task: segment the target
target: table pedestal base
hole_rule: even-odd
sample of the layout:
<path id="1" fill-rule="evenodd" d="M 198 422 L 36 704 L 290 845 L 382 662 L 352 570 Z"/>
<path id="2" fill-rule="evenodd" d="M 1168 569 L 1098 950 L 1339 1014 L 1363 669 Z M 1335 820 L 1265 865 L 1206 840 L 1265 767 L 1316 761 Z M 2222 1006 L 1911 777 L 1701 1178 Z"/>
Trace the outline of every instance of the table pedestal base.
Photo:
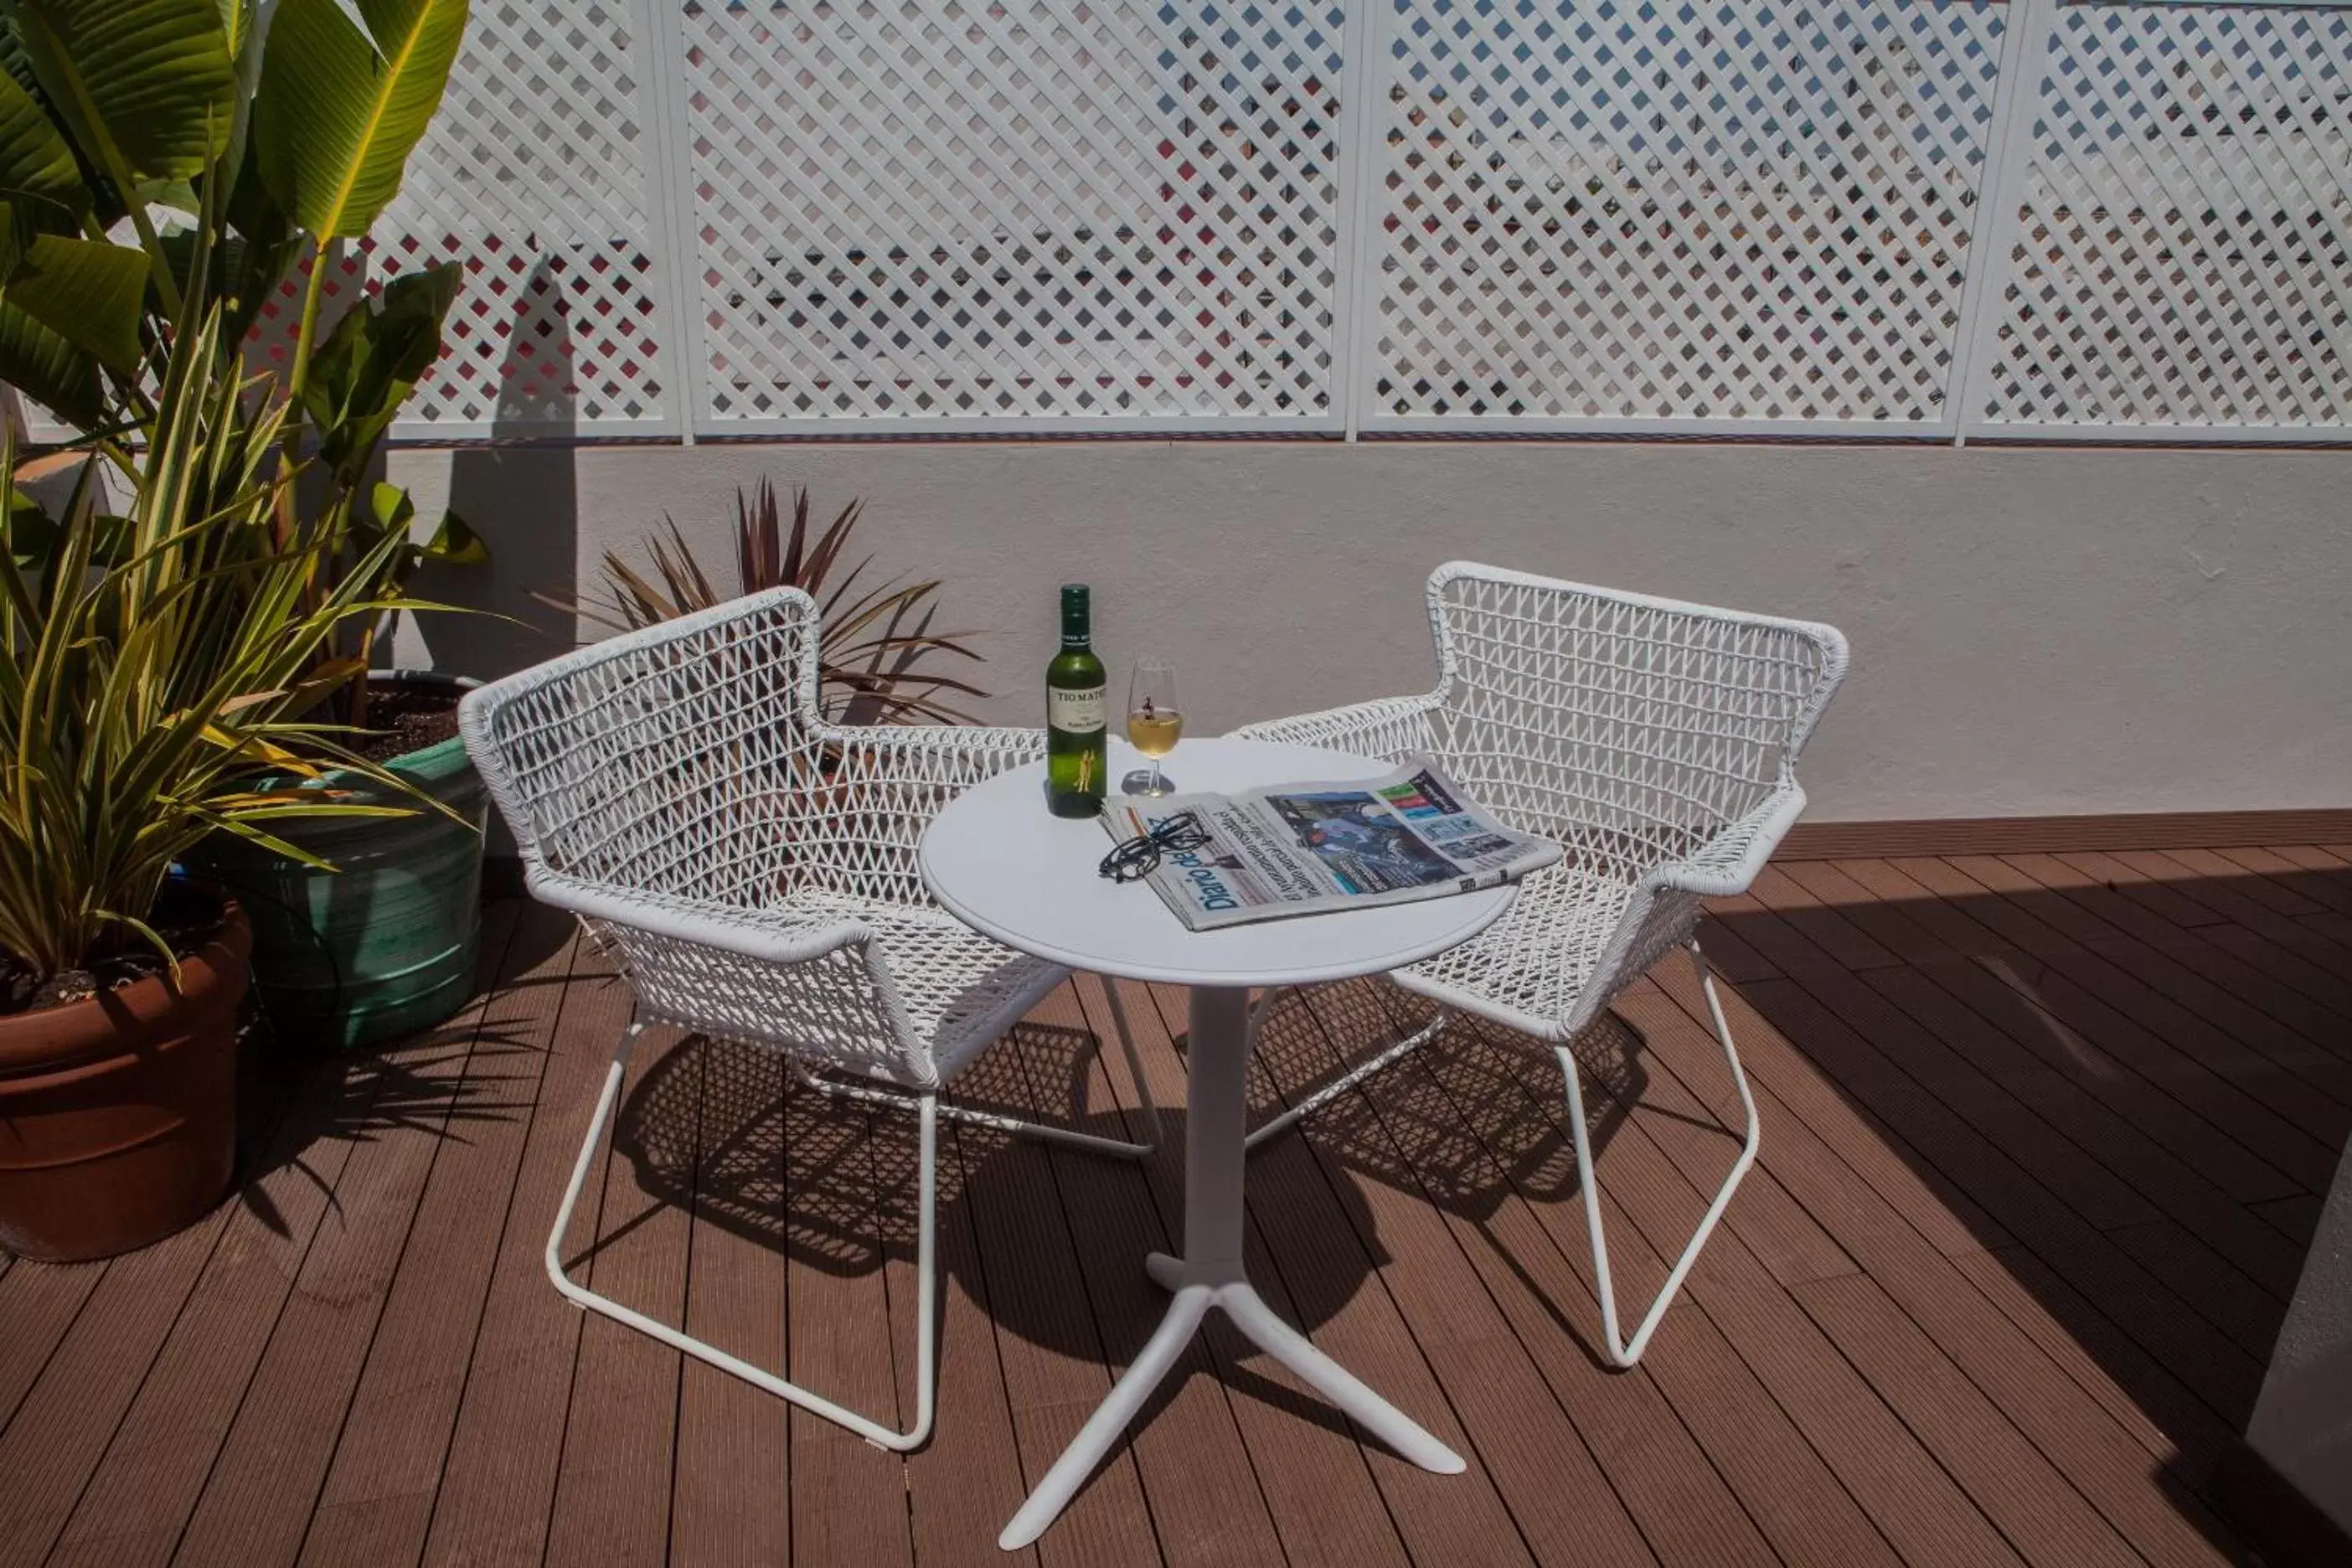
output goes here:
<path id="1" fill-rule="evenodd" d="M 1016 1551 L 1038 1539 L 1097 1468 L 1176 1362 L 1212 1307 L 1223 1310 L 1246 1338 L 1293 1372 L 1371 1436 L 1413 1464 L 1437 1473 L 1460 1473 L 1465 1461 L 1308 1342 L 1268 1308 L 1246 1279 L 1243 1260 L 1247 992 L 1200 986 L 1191 993 L 1185 1258 L 1151 1253 L 1145 1265 L 1151 1279 L 1175 1294 L 1165 1318 L 1104 1401 L 999 1536 L 1001 1548 Z"/>

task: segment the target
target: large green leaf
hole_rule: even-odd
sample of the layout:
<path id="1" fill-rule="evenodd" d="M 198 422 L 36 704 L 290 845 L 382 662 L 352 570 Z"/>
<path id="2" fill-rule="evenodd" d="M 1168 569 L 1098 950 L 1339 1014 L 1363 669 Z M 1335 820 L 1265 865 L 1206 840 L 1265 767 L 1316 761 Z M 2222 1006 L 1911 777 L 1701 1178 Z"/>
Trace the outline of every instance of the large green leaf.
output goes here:
<path id="1" fill-rule="evenodd" d="M 235 109 L 236 79 L 221 9 L 215 0 L 8 0 L 26 52 L 43 89 L 101 167 L 137 180 L 186 178 L 208 167 L 226 145 Z"/>
<path id="2" fill-rule="evenodd" d="M 130 247 L 44 234 L 35 237 L 6 289 L 7 301 L 126 378 L 137 374 L 142 358 L 140 326 L 149 263 L 142 251 Z"/>
<path id="3" fill-rule="evenodd" d="M 68 214 L 77 214 L 89 205 L 89 195 L 69 144 L 32 94 L 9 75 L 0 71 L 0 195 L 14 200 L 31 198 L 55 205 Z"/>
<path id="4" fill-rule="evenodd" d="M 98 360 L 24 311 L 5 295 L 0 295 L 0 379 L 49 409 L 68 424 L 85 430 L 98 426 L 105 418 L 105 399 Z"/>
<path id="5" fill-rule="evenodd" d="M 304 409 L 320 434 L 320 455 L 345 484 L 355 484 L 416 383 L 442 352 L 442 327 L 463 272 L 453 264 L 440 264 L 391 279 L 378 298 L 347 312 L 314 349 L 301 396 Z"/>
<path id="6" fill-rule="evenodd" d="M 261 167 L 271 193 L 305 229 L 319 238 L 362 237 L 397 193 L 406 162 L 439 104 L 467 22 L 467 0 L 356 0 L 364 33 L 339 0 L 280 0 L 269 26 L 253 116 Z"/>

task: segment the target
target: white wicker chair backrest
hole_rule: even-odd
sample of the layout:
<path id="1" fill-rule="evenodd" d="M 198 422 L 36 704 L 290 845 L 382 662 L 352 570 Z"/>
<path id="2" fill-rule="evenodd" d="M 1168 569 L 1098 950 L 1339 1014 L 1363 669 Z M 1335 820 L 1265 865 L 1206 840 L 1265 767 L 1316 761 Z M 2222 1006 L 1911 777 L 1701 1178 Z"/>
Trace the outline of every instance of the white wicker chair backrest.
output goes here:
<path id="1" fill-rule="evenodd" d="M 1561 840 L 1574 863 L 1628 881 L 1690 852 L 1760 804 L 1790 768 L 1847 665 L 1846 642 L 1833 627 L 1685 604 L 1460 562 L 1442 565 L 1429 580 L 1429 606 L 1445 688 L 1438 726 L 1442 752 L 1468 792 L 1515 825 Z"/>
<path id="2" fill-rule="evenodd" d="M 760 909 L 783 893 L 802 849 L 790 825 L 802 796 L 824 784 L 815 699 L 818 612 L 805 593 L 780 588 L 604 641 L 474 693 L 467 741 L 527 862 L 600 886 Z"/>

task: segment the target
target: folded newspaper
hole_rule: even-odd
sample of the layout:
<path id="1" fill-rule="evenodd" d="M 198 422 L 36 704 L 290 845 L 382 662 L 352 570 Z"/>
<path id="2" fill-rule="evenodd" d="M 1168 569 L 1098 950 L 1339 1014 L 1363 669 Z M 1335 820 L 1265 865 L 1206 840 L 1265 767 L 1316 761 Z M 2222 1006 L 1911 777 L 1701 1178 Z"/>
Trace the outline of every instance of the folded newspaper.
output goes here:
<path id="1" fill-rule="evenodd" d="M 1559 845 L 1502 826 L 1469 802 L 1433 760 L 1415 754 L 1394 772 L 1372 780 L 1272 785 L 1228 795 L 1205 794 L 1112 798 L 1100 817 L 1114 839 L 1126 840 L 1189 810 L 1210 839 L 1197 850 L 1167 852 L 1146 879 L 1190 930 L 1202 931 L 1260 921 L 1430 899 L 1507 883 L 1560 859 Z"/>

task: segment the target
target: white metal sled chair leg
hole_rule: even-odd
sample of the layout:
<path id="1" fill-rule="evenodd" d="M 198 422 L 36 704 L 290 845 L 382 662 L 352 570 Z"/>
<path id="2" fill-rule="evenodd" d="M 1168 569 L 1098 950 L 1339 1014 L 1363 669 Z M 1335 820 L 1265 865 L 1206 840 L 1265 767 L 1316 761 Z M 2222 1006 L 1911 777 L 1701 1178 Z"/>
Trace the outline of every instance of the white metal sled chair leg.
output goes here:
<path id="1" fill-rule="evenodd" d="M 1390 1068 L 1439 1036 L 1454 1016 L 1442 1007 L 1429 1022 L 1342 1073 L 1250 1131 L 1244 1142 L 1251 1152 L 1296 1126 L 1300 1121 Z M 1270 1014 L 1276 998 L 1288 987 L 1274 987 L 1264 993 L 1247 1018 L 1248 1037 L 1253 1049 L 1265 1016 Z"/>
<path id="2" fill-rule="evenodd" d="M 920 1447 L 928 1438 L 934 1420 L 936 1395 L 936 1099 L 925 1093 L 914 1102 L 919 1120 L 917 1321 L 917 1410 L 912 1426 L 897 1431 L 572 1280 L 565 1268 L 561 1251 L 580 1197 L 612 1121 L 629 1060 L 644 1024 L 632 1023 L 617 1046 L 598 1105 L 575 1163 L 545 1248 L 545 1268 L 555 1288 L 576 1305 L 611 1318 L 857 1434 L 877 1447 L 902 1453 Z"/>
<path id="3" fill-rule="evenodd" d="M 1600 1195 L 1581 1093 L 1579 1065 L 1567 1044 L 1554 1047 L 1563 1077 L 1580 1191 L 1591 1247 L 1607 1351 L 1615 1365 L 1627 1369 L 1638 1363 L 1655 1328 L 1673 1301 L 1758 1153 L 1760 1130 L 1758 1115 L 1708 966 L 1696 940 L 1687 950 L 1707 1002 L 1712 1021 L 1739 1098 L 1746 1123 L 1741 1149 L 1727 1175 L 1629 1342 L 1622 1338 L 1600 1202 Z"/>

